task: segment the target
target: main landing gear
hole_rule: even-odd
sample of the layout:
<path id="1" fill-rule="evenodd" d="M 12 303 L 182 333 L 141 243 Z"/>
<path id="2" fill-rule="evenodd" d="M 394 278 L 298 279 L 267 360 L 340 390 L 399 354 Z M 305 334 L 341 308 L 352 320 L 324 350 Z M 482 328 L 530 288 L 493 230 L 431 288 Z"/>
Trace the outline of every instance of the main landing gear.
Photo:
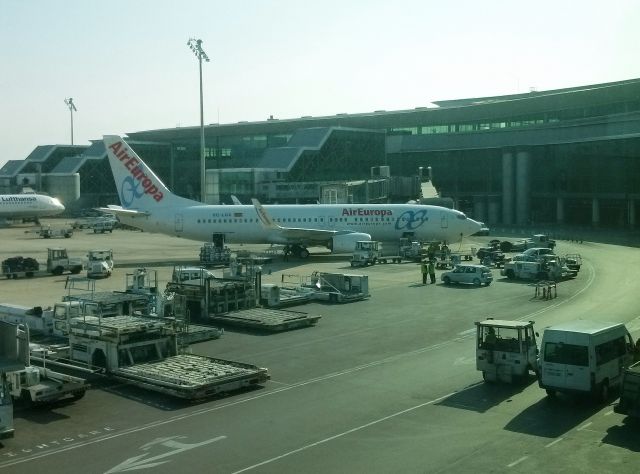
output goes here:
<path id="1" fill-rule="evenodd" d="M 304 247 L 300 245 L 294 244 L 296 245 L 286 245 L 284 249 L 285 255 L 292 255 L 299 258 L 306 259 L 309 255 L 309 251 Z"/>

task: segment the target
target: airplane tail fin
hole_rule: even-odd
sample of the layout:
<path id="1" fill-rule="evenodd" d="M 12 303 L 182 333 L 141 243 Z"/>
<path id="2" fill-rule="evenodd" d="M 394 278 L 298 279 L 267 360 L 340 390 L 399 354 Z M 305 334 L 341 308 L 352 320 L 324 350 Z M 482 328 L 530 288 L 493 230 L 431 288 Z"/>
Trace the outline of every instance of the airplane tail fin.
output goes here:
<path id="1" fill-rule="evenodd" d="M 199 205 L 199 202 L 180 197 L 172 193 L 156 175 L 120 136 L 106 134 L 103 138 L 109 161 L 122 207 L 126 209 L 134 209 L 146 211 L 150 211 L 156 208 L 177 205 Z"/>

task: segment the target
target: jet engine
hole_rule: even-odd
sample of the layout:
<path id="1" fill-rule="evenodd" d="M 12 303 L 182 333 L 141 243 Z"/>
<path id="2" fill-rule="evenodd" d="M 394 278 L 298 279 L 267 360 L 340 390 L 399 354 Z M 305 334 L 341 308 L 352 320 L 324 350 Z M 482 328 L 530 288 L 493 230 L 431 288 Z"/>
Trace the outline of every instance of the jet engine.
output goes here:
<path id="1" fill-rule="evenodd" d="M 364 233 L 349 233 L 347 234 L 341 234 L 333 236 L 329 244 L 330 250 L 334 253 L 350 253 L 354 252 L 357 241 L 371 241 L 371 235 Z"/>

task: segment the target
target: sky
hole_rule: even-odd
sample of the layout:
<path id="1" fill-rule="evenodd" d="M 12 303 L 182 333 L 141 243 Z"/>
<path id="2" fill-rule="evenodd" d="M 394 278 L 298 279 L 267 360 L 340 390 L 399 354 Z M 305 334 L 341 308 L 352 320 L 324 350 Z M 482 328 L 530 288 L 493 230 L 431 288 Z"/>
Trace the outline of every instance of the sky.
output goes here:
<path id="1" fill-rule="evenodd" d="M 266 120 L 270 115 L 279 119 L 414 108 L 429 105 L 432 101 L 498 95 L 609 82 L 640 77 L 640 1 L 636 0 L 482 0 L 431 1 L 427 0 L 185 0 L 0 0 L 0 168 L 7 160 L 22 160 L 38 145 L 71 143 L 70 112 L 63 100 L 72 97 L 78 111 L 74 113 L 74 144 L 86 144 L 107 134 L 200 125 L 198 60 L 187 45 L 188 38 L 199 38 L 211 61 L 203 64 L 204 114 L 205 124 Z"/>

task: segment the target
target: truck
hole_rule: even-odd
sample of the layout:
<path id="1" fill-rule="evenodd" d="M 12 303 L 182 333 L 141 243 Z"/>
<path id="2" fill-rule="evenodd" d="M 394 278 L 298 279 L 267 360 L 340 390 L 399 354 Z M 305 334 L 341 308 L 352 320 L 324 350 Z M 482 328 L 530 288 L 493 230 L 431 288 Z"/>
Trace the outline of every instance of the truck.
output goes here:
<path id="1" fill-rule="evenodd" d="M 54 275 L 60 275 L 66 271 L 76 275 L 81 272 L 84 266 L 84 262 L 80 259 L 69 257 L 65 248 L 47 248 L 48 255 L 47 258 L 47 272 L 48 272 Z"/>
<path id="2" fill-rule="evenodd" d="M 357 241 L 350 263 L 352 267 L 356 267 L 374 265 L 377 263 L 400 263 L 404 260 L 419 261 L 427 254 L 418 241 L 408 241 L 408 239 L 401 239 L 398 254 L 392 255 L 385 255 L 383 252 L 383 246 L 382 242 L 369 240 L 365 241 Z"/>
<path id="3" fill-rule="evenodd" d="M 511 279 L 536 280 L 551 280 L 558 281 L 567 278 L 576 277 L 576 272 L 568 268 L 562 260 L 557 257 L 552 259 L 543 259 L 539 261 L 528 261 L 515 259 L 510 261 L 506 261 L 501 271 L 501 275 Z"/>
<path id="4" fill-rule="evenodd" d="M 21 370 L 7 373 L 10 394 L 14 400 L 20 400 L 24 402 L 38 404 L 49 403 L 65 399 L 79 400 L 84 396 L 88 386 L 85 379 L 64 374 L 42 367 L 30 365 Z"/>
<path id="5" fill-rule="evenodd" d="M 517 241 L 516 242 L 506 241 L 499 242 L 499 247 L 502 252 L 521 252 L 529 248 L 539 247 L 544 247 L 552 249 L 556 247 L 556 241 L 550 238 L 545 234 L 535 234 L 530 238 Z"/>
<path id="6" fill-rule="evenodd" d="M 113 252 L 110 248 L 109 250 L 90 250 L 87 255 L 87 278 L 106 278 L 111 276 L 114 267 Z"/>
<path id="7" fill-rule="evenodd" d="M 150 390 L 184 399 L 195 400 L 265 383 L 270 377 L 267 369 L 245 363 L 186 353 L 178 353 L 176 322 L 169 318 L 155 318 L 140 316 L 114 316 L 106 318 L 88 315 L 82 302 L 73 301 L 65 303 L 68 311 L 55 311 L 56 326 L 69 336 L 69 351 L 66 358 L 59 362 L 75 364 L 90 370 L 99 370 L 113 379 Z"/>
<path id="8" fill-rule="evenodd" d="M 77 274 L 81 272 L 84 267 L 84 263 L 82 259 L 70 258 L 65 248 L 47 248 L 47 257 L 46 270 L 41 270 L 39 262 L 31 257 L 25 257 L 19 256 L 6 259 L 2 262 L 2 272 L 6 278 L 14 278 L 25 277 L 30 278 L 35 276 L 56 275 L 60 275 L 66 272 Z"/>
<path id="9" fill-rule="evenodd" d="M 521 321 L 499 320 L 489 318 L 482 321 L 475 322 L 476 328 L 476 369 L 481 371 L 485 382 L 491 382 L 500 381 L 508 383 L 525 382 L 531 371 L 538 374 L 538 350 L 534 328 L 534 321 Z"/>
<path id="10" fill-rule="evenodd" d="M 617 413 L 626 415 L 635 418 L 640 418 L 640 361 L 637 361 L 625 369 L 623 373 L 621 385 L 619 402 L 614 407 L 614 411 Z"/>

